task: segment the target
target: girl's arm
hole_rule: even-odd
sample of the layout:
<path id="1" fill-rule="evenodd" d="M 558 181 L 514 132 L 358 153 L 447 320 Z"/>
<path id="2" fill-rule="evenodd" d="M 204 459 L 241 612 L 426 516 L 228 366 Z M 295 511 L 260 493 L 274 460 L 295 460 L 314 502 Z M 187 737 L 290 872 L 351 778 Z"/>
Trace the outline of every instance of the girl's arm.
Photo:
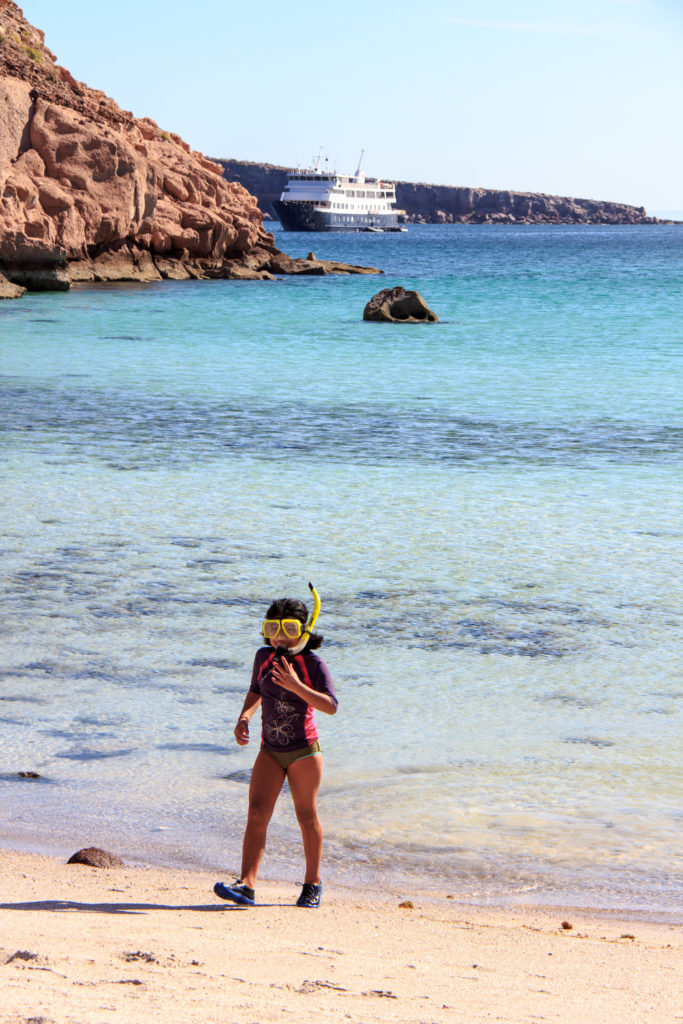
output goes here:
<path id="1" fill-rule="evenodd" d="M 336 714 L 337 706 L 329 695 L 312 689 L 300 680 L 290 662 L 285 659 L 279 659 L 273 663 L 272 676 L 279 685 L 295 694 L 316 710 L 332 715 Z"/>
<path id="2" fill-rule="evenodd" d="M 236 740 L 239 745 L 246 745 L 249 741 L 249 723 L 261 701 L 261 695 L 250 690 L 247 694 L 237 723 L 234 732 Z"/>

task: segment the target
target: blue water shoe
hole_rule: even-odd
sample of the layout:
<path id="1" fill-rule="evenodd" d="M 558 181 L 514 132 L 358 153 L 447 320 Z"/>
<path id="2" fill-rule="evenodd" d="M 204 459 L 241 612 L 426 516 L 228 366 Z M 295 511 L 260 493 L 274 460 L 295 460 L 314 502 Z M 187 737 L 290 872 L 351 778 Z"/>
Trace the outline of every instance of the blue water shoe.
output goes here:
<path id="1" fill-rule="evenodd" d="M 240 905 L 251 906 L 255 906 L 255 894 L 254 890 L 246 886 L 239 879 L 229 886 L 221 882 L 217 882 L 214 887 L 214 893 L 222 899 L 233 902 Z"/>
<path id="2" fill-rule="evenodd" d="M 322 883 L 317 884 L 309 883 L 304 883 L 299 897 L 296 904 L 298 907 L 311 908 L 317 908 L 320 906 L 323 889 Z"/>

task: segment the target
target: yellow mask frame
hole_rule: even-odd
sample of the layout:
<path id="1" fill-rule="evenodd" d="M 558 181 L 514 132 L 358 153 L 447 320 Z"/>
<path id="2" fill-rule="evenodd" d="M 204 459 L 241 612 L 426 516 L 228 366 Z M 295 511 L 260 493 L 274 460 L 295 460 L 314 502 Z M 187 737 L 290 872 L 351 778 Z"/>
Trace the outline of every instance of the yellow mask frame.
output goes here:
<path id="1" fill-rule="evenodd" d="M 304 634 L 310 635 L 321 610 L 321 601 L 318 592 L 310 581 L 308 585 L 314 600 L 314 605 L 313 610 L 306 623 L 303 627 L 298 619 L 289 618 L 279 619 L 265 619 L 262 625 L 262 633 L 265 639 L 269 640 L 273 637 L 268 635 L 270 626 L 278 625 L 289 639 L 297 639 Z M 272 635 L 277 635 L 277 630 L 275 630 Z"/>

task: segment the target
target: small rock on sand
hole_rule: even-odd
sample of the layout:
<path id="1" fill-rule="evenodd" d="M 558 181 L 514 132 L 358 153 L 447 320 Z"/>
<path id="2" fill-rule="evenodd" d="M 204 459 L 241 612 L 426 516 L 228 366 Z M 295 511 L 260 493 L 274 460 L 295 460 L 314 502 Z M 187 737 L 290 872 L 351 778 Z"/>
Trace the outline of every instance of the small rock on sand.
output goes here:
<path id="1" fill-rule="evenodd" d="M 88 847 L 80 850 L 73 854 L 66 863 L 71 864 L 81 864 L 101 868 L 105 868 L 124 867 L 123 861 L 116 855 L 98 848 L 92 847 Z"/>

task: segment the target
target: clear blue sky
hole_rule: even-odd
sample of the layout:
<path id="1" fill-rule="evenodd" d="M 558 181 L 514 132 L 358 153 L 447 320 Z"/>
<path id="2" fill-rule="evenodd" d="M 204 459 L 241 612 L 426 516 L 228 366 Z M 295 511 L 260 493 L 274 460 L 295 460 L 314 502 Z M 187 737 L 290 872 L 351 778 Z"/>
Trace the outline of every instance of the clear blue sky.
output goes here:
<path id="1" fill-rule="evenodd" d="M 149 116 L 208 155 L 295 165 L 307 164 L 321 146 L 339 171 L 354 170 L 362 147 L 366 172 L 398 179 L 568 195 L 645 205 L 649 212 L 683 209 L 683 0 L 406 0 L 328 3 L 321 0 L 250 3 L 246 0 L 115 0 L 19 0 L 27 19 L 46 33 L 46 43 L 76 78 L 104 91 L 137 116 Z"/>

